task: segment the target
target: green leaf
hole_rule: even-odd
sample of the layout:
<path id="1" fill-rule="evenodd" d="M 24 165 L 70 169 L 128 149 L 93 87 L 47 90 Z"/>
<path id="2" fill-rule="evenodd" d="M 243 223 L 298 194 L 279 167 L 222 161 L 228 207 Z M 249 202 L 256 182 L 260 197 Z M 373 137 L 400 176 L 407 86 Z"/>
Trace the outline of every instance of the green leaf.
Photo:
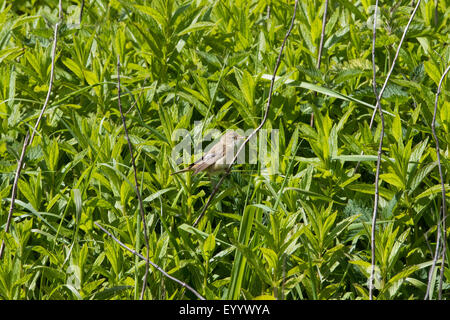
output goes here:
<path id="1" fill-rule="evenodd" d="M 211 22 L 201 21 L 203 22 L 197 22 L 192 24 L 188 27 L 183 30 L 177 34 L 177 36 L 181 36 L 186 34 L 202 30 L 209 29 L 210 29 L 215 26 L 215 23 Z"/>
<path id="2" fill-rule="evenodd" d="M 244 70 L 241 78 L 238 77 L 238 80 L 239 86 L 244 96 L 245 100 L 250 108 L 252 108 L 254 104 L 255 83 L 252 76 L 250 74 L 247 70 Z"/>
<path id="3" fill-rule="evenodd" d="M 194 234 L 198 236 L 203 239 L 205 239 L 210 235 L 187 224 L 183 224 L 179 226 L 178 229 L 182 230 L 191 234 Z M 228 247 L 233 247 L 231 244 L 220 239 L 216 238 L 215 237 L 214 241 L 224 245 Z"/>
<path id="4" fill-rule="evenodd" d="M 48 165 L 50 170 L 52 171 L 56 171 L 57 169 L 57 165 L 59 157 L 59 145 L 57 140 L 55 138 L 50 144 L 48 147 L 48 157 L 49 155 L 48 161 Z"/>
<path id="5" fill-rule="evenodd" d="M 227 299 L 235 299 L 239 298 L 245 269 L 246 269 L 246 260 L 243 254 L 240 250 L 237 250 L 233 263 L 231 273 L 230 284 L 228 290 Z M 250 207 L 246 207 L 244 210 L 243 216 L 240 223 L 238 240 L 240 245 L 247 248 L 249 243 L 253 222 L 255 215 L 257 209 Z"/>
<path id="6" fill-rule="evenodd" d="M 442 186 L 440 183 L 429 188 L 425 191 L 421 193 L 415 197 L 415 200 L 417 200 L 437 194 L 442 192 Z M 444 187 L 446 194 L 447 198 L 449 196 L 448 192 L 450 191 L 450 186 L 449 184 L 445 184 Z"/>
<path id="7" fill-rule="evenodd" d="M 271 249 L 262 247 L 260 248 L 259 248 L 268 264 L 269 270 L 272 270 L 276 268 L 278 259 L 277 256 L 277 254 Z"/>
<path id="8" fill-rule="evenodd" d="M 80 221 L 82 209 L 82 199 L 81 194 L 79 189 L 72 189 L 73 200 L 75 205 L 75 211 L 76 215 L 75 216 L 78 222 Z"/>
<path id="9" fill-rule="evenodd" d="M 155 9 L 153 7 L 140 5 L 132 5 L 141 12 L 151 17 L 163 28 L 166 26 L 167 22 L 165 18 Z"/>
<path id="10" fill-rule="evenodd" d="M 252 299 L 255 300 L 276 300 L 276 298 L 274 296 L 270 295 L 262 295 L 258 296 Z"/>
<path id="11" fill-rule="evenodd" d="M 375 187 L 374 185 L 364 184 L 353 184 L 349 186 L 346 187 L 349 189 L 357 192 L 375 195 Z M 382 187 L 379 187 L 379 192 L 380 196 L 381 196 L 387 200 L 389 200 L 393 198 L 395 194 L 395 192 Z"/>
<path id="12" fill-rule="evenodd" d="M 347 9 L 359 19 L 359 20 L 366 21 L 367 18 L 366 17 L 356 6 L 352 1 L 344 0 L 339 0 L 339 2 L 343 4 L 343 6 Z"/>
<path id="13" fill-rule="evenodd" d="M 93 299 L 96 300 L 107 300 L 112 298 L 116 296 L 120 296 L 124 291 L 133 289 L 133 286 L 128 286 L 124 285 L 122 286 L 116 286 L 109 288 L 107 288 L 99 292 L 97 292 L 93 295 Z"/>
<path id="14" fill-rule="evenodd" d="M 440 81 L 440 75 L 441 73 L 435 63 L 431 60 L 424 62 L 425 70 L 428 76 L 434 81 L 436 85 L 438 85 Z"/>
<path id="15" fill-rule="evenodd" d="M 76 62 L 71 59 L 66 57 L 62 57 L 61 59 L 64 65 L 72 71 L 80 80 L 84 80 L 83 70 L 82 70 Z"/>
<path id="16" fill-rule="evenodd" d="M 159 197 L 167 192 L 172 191 L 170 190 L 174 190 L 177 188 L 171 187 L 169 188 L 161 189 L 149 196 L 144 199 L 143 198 L 143 202 L 150 202 Z"/>
<path id="17" fill-rule="evenodd" d="M 212 254 L 215 248 L 215 238 L 214 234 L 210 234 L 206 239 L 204 242 L 203 247 L 203 254 L 207 257 L 211 257 Z"/>
<path id="18" fill-rule="evenodd" d="M 405 189 L 405 185 L 402 179 L 395 174 L 393 173 L 388 173 L 386 174 L 380 174 L 380 179 L 381 179 L 387 182 L 392 185 L 396 186 L 397 187 L 401 190 L 403 190 Z"/>
<path id="19" fill-rule="evenodd" d="M 177 94 L 179 96 L 183 99 L 184 99 L 193 105 L 199 111 L 202 116 L 206 116 L 208 111 L 208 110 L 207 106 L 195 97 L 194 95 L 180 91 L 178 91 Z"/>
<path id="20" fill-rule="evenodd" d="M 377 155 L 339 155 L 337 156 L 333 156 L 332 155 L 331 160 L 337 160 L 345 162 L 356 162 L 373 161 L 377 161 L 378 158 Z"/>
<path id="21" fill-rule="evenodd" d="M 272 208 L 262 204 L 251 204 L 248 206 L 256 207 L 264 210 L 265 211 L 269 212 L 273 212 L 276 211 Z"/>
<path id="22" fill-rule="evenodd" d="M 409 187 L 410 189 L 408 193 L 411 194 L 416 190 L 425 177 L 427 177 L 434 169 L 437 165 L 437 161 L 428 164 L 422 168 L 418 170 L 418 172 L 413 175 L 409 175 L 410 179 L 410 185 Z"/>
<path id="23" fill-rule="evenodd" d="M 327 201 L 333 201 L 332 198 L 328 197 L 328 196 L 311 191 L 298 188 L 294 187 L 286 187 L 284 190 L 284 192 L 290 190 L 296 191 L 311 197 L 314 198 L 321 199 Z"/>
<path id="24" fill-rule="evenodd" d="M 402 141 L 403 136 L 402 131 L 401 123 L 399 114 L 397 114 L 394 118 L 392 124 L 392 131 L 391 131 L 394 137 L 395 141 Z"/>
<path id="25" fill-rule="evenodd" d="M 295 81 L 288 78 L 285 82 L 286 85 L 304 88 L 305 89 L 310 90 L 336 98 L 347 101 L 351 101 L 374 109 L 376 108 L 375 106 L 347 95 L 338 92 L 334 90 L 316 85 L 311 83 Z M 272 80 L 272 75 L 267 74 L 263 74 L 261 78 L 267 80 Z M 395 117 L 395 115 L 383 109 L 383 113 Z M 276 76 L 275 81 L 276 81 L 280 78 Z"/>

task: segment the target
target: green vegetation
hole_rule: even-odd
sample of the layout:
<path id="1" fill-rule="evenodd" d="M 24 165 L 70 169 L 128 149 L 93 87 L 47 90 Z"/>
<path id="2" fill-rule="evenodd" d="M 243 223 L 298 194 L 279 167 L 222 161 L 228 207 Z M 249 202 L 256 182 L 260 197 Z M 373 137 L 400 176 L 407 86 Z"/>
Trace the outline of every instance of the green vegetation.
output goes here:
<path id="1" fill-rule="evenodd" d="M 170 156 L 177 142 L 171 138 L 175 129 L 199 130 L 237 128 L 248 130 L 259 125 L 267 102 L 271 74 L 293 13 L 294 1 L 220 0 L 86 1 L 80 23 L 81 1 L 63 1 L 63 16 L 58 34 L 54 81 L 47 110 L 32 144 L 28 147 L 20 179 L 11 228 L 5 231 L 14 177 L 26 133 L 32 131 L 49 90 L 53 29 L 58 20 L 58 0 L 0 0 L 0 239 L 5 239 L 6 249 L 0 264 L 0 299 L 139 299 L 146 262 L 125 250 L 93 224 L 98 222 L 129 247 L 147 256 L 130 155 L 118 106 L 117 83 L 117 56 L 120 60 L 121 100 L 134 153 L 147 224 L 150 260 L 174 277 L 191 286 L 207 299 L 367 299 L 371 259 L 370 233 L 374 199 L 376 158 L 381 129 L 378 113 L 372 128 L 368 127 L 376 101 L 372 89 L 372 23 L 374 1 L 330 0 L 320 69 L 316 68 L 325 1 L 315 0 L 300 1 L 292 32 L 284 49 L 265 130 L 279 129 L 279 174 L 270 175 L 257 164 L 235 165 L 198 226 L 191 227 L 211 193 L 212 185 L 207 175 L 169 175 L 179 168 Z M 437 84 L 450 60 L 450 0 L 423 1 L 408 31 L 382 100 L 386 123 L 380 177 L 380 203 L 376 233 L 376 266 L 374 299 L 424 299 L 436 245 L 441 203 L 441 186 L 431 128 Z M 376 45 L 377 86 L 382 86 L 411 13 L 411 1 L 380 1 Z M 449 208 L 450 79 L 443 83 L 435 120 Z M 150 266 L 144 299 L 198 299 L 195 295 Z M 447 244 L 442 298 L 450 299 L 450 250 Z M 431 280 L 430 298 L 438 298 L 440 263 L 439 258 Z M 314 127 L 310 126 L 311 113 L 314 117 Z"/>

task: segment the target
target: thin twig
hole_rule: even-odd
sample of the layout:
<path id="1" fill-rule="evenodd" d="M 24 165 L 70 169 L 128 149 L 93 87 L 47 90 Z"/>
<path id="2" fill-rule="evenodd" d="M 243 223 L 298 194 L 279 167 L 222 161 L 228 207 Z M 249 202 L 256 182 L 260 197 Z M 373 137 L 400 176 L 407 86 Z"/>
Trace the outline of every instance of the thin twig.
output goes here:
<path id="1" fill-rule="evenodd" d="M 373 286 L 375 267 L 375 229 L 378 210 L 379 194 L 379 179 L 382 149 L 384 134 L 384 117 L 381 105 L 381 99 L 398 57 L 400 49 L 410 25 L 421 1 L 419 0 L 406 26 L 399 44 L 390 69 L 383 85 L 378 95 L 377 93 L 376 86 L 376 78 L 375 73 L 376 69 L 375 60 L 376 25 L 377 24 L 377 20 L 378 0 L 376 0 L 374 16 L 372 47 L 373 80 L 373 88 L 376 99 L 376 107 L 374 110 L 369 127 L 372 128 L 374 118 L 377 110 L 379 111 L 381 123 L 381 129 L 379 146 L 377 156 L 377 160 L 375 180 L 375 194 L 373 214 L 372 218 L 371 243 L 371 269 L 369 281 L 369 299 L 373 300 Z"/>
<path id="2" fill-rule="evenodd" d="M 37 129 L 40 123 L 44 113 L 48 104 L 53 86 L 54 74 L 55 56 L 57 40 L 58 30 L 60 22 L 57 22 L 55 26 L 54 33 L 54 38 L 52 50 L 52 59 L 50 75 L 49 87 L 45 101 L 38 118 L 34 127 L 33 130 L 29 143 L 30 145 L 33 143 L 34 137 L 37 131 Z"/>
<path id="3" fill-rule="evenodd" d="M 229 172 L 230 171 L 226 171 L 222 176 L 218 182 L 215 186 L 211 194 L 202 210 L 200 214 L 194 222 L 192 227 L 196 227 L 199 222 L 204 215 L 212 200 L 226 176 L 228 176 Z"/>
<path id="4" fill-rule="evenodd" d="M 29 132 L 27 132 L 22 149 L 22 151 L 19 159 L 13 184 L 11 200 L 10 206 L 8 214 L 7 221 L 5 228 L 5 233 L 9 232 L 10 225 L 12 216 L 14 211 L 16 195 L 17 195 L 18 182 L 20 177 L 21 171 L 25 165 L 25 156 L 28 145 L 31 145 L 40 123 L 49 101 L 53 86 L 55 61 L 57 41 L 58 29 L 61 22 L 62 16 L 62 7 L 61 0 L 59 0 L 59 21 L 55 25 L 54 30 L 54 34 L 52 50 L 51 57 L 51 68 L 50 75 L 49 86 L 45 100 L 42 108 L 38 118 L 33 129 L 31 137 L 30 139 Z M 5 247 L 5 242 L 3 238 L 0 248 L 0 260 L 2 259 Z"/>
<path id="5" fill-rule="evenodd" d="M 420 4 L 421 0 L 419 0 L 416 5 L 404 30 L 400 41 L 398 46 L 393 60 L 389 71 L 381 89 L 379 93 L 379 98 L 381 101 L 381 97 L 382 98 L 388 82 L 395 66 L 401 48 L 407 32 L 413 19 L 418 8 Z M 374 108 L 374 110 L 372 114 L 369 126 L 369 129 L 372 129 L 373 123 L 377 109 L 378 108 Z M 360 163 L 359 161 L 355 167 L 354 173 L 355 175 L 357 170 L 359 167 Z M 361 155 L 365 154 L 362 150 Z M 376 17 L 375 16 L 374 21 L 376 21 Z"/>
<path id="6" fill-rule="evenodd" d="M 444 79 L 450 69 L 450 64 L 444 72 L 440 80 L 437 91 L 435 100 L 434 111 L 431 127 L 432 128 L 432 132 L 436 145 L 437 160 L 440 179 L 441 184 L 442 206 L 442 224 L 443 236 L 442 259 L 440 273 L 439 293 L 438 298 L 441 299 L 442 297 L 442 292 L 443 274 L 445 262 L 446 248 L 446 243 L 447 239 L 446 234 L 446 217 L 447 213 L 446 202 L 445 185 L 442 168 L 440 157 L 439 141 L 436 133 L 435 126 L 437 110 L 439 97 Z"/>
<path id="7" fill-rule="evenodd" d="M 62 2 L 63 1 L 59 0 L 58 7 L 58 17 L 59 21 L 62 21 L 64 17 L 64 14 L 62 8 Z"/>
<path id="8" fill-rule="evenodd" d="M 323 44 L 324 44 L 325 32 L 327 16 L 328 6 L 328 0 L 326 0 L 324 5 L 325 5 L 323 16 L 322 25 L 321 35 L 320 40 L 318 54 L 317 60 L 316 67 L 319 71 L 320 68 L 322 56 Z M 312 113 L 311 116 L 310 122 L 310 126 L 313 127 L 314 123 L 314 113 Z M 317 92 L 314 92 L 314 95 L 317 96 Z"/>
<path id="9" fill-rule="evenodd" d="M 440 240 L 441 232 L 440 228 L 441 224 L 439 217 L 439 213 L 438 215 L 437 224 L 437 236 L 436 243 L 435 252 L 433 256 L 433 261 L 429 272 L 427 286 L 426 293 L 424 297 L 424 300 L 428 300 L 430 296 L 430 292 L 432 281 L 434 270 L 439 256 L 440 248 Z"/>
<path id="10" fill-rule="evenodd" d="M 144 296 L 147 280 L 149 269 L 149 243 L 147 231 L 147 226 L 145 216 L 144 207 L 141 195 L 139 189 L 137 174 L 137 170 L 131 142 L 129 138 L 126 122 L 123 112 L 120 98 L 121 94 L 120 77 L 120 58 L 121 57 L 117 56 L 117 78 L 118 100 L 118 104 L 121 117 L 128 146 L 131 158 L 134 175 L 135 185 L 135 190 L 139 203 L 139 209 L 143 225 L 144 236 L 146 247 L 147 254 L 145 274 L 143 280 L 143 284 L 140 296 L 140 300 L 142 300 Z"/>
<path id="11" fill-rule="evenodd" d="M 325 35 L 325 31 L 327 18 L 328 4 L 328 0 L 326 0 L 324 5 L 325 5 L 324 11 L 323 15 L 322 26 L 320 41 L 318 54 L 316 68 L 318 69 L 320 68 L 322 55 L 324 41 Z"/>
<path id="12" fill-rule="evenodd" d="M 380 101 L 380 97 L 377 92 L 376 83 L 376 71 L 375 54 L 376 34 L 377 18 L 378 4 L 378 0 L 376 0 L 375 8 L 374 13 L 373 30 L 372 45 L 372 56 L 373 78 L 373 91 L 376 98 L 376 105 L 379 111 L 381 120 L 381 130 L 377 161 L 376 169 L 375 182 L 375 194 L 374 207 L 372 219 L 371 240 L 371 271 L 369 281 L 369 299 L 372 300 L 373 298 L 373 285 L 375 266 L 375 235 L 376 219 L 378 211 L 379 193 L 379 175 L 381 159 L 383 141 L 384 133 L 384 118 Z"/>
<path id="13" fill-rule="evenodd" d="M 391 67 L 388 73 L 384 83 L 380 91 L 379 95 L 381 100 L 382 97 L 394 68 L 399 55 L 400 50 L 404 40 L 407 32 L 419 6 L 421 2 L 421 0 L 419 0 L 416 5 L 405 28 L 400 41 L 393 60 L 392 63 Z M 372 128 L 373 122 L 377 109 L 378 108 L 375 108 L 372 115 L 369 127 L 370 129 Z"/>
<path id="14" fill-rule="evenodd" d="M 11 201 L 9 211 L 5 228 L 5 233 L 9 232 L 10 225 L 16 197 L 17 193 L 18 182 L 23 165 L 24 161 L 25 151 L 27 147 L 29 138 L 29 133 L 28 131 L 25 137 L 23 146 L 19 161 L 18 160 L 17 170 L 15 176 L 12 190 Z M 3 238 L 0 249 L 0 259 L 2 258 L 5 247 L 5 242 Z"/>
<path id="15" fill-rule="evenodd" d="M 382 92 L 380 92 L 380 96 L 378 95 L 376 81 L 376 69 L 375 56 L 376 36 L 377 18 L 378 4 L 378 0 L 376 0 L 374 15 L 373 27 L 372 48 L 372 66 L 373 72 L 372 77 L 373 75 L 372 83 L 372 87 L 374 95 L 376 99 L 376 103 L 379 104 L 380 102 Z"/>
<path id="16" fill-rule="evenodd" d="M 83 13 L 85 2 L 85 0 L 81 0 L 80 10 L 79 19 L 79 24 L 81 25 Z"/>
<path id="17" fill-rule="evenodd" d="M 163 269 L 153 262 L 146 258 L 144 256 L 132 249 L 127 246 L 119 240 L 113 235 L 99 224 L 96 222 L 93 223 L 98 227 L 116 242 L 123 248 L 147 262 L 147 265 L 150 264 L 156 269 L 160 272 L 166 277 L 174 281 L 190 291 L 200 299 L 204 300 L 206 299 L 202 296 L 194 289 L 187 284 L 176 278 L 170 275 L 166 272 Z"/>
<path id="18" fill-rule="evenodd" d="M 438 24 L 438 0 L 435 0 L 434 16 L 434 21 L 436 28 Z"/>
<path id="19" fill-rule="evenodd" d="M 241 145 L 224 174 L 215 186 L 207 202 L 203 208 L 201 213 L 195 221 L 193 225 L 195 227 L 199 222 L 204 215 L 212 200 L 217 192 L 225 177 L 229 175 L 234 164 L 240 153 L 251 138 L 262 128 L 265 123 L 267 119 L 271 103 L 274 84 L 276 75 L 281 62 L 282 53 L 284 49 L 287 40 L 292 30 L 294 23 L 298 4 L 298 0 L 295 0 L 294 10 L 289 29 L 288 30 L 285 36 L 277 58 L 269 90 L 268 98 L 264 115 L 262 120 L 260 124 L 246 139 Z"/>
<path id="20" fill-rule="evenodd" d="M 442 251 L 440 271 L 439 282 L 438 295 L 438 299 L 442 301 L 442 289 L 444 278 L 443 280 L 444 274 L 445 261 L 446 257 L 447 241 L 446 220 L 447 216 L 444 212 L 444 208 L 442 211 L 442 221 L 443 235 L 444 239 L 442 247 Z"/>

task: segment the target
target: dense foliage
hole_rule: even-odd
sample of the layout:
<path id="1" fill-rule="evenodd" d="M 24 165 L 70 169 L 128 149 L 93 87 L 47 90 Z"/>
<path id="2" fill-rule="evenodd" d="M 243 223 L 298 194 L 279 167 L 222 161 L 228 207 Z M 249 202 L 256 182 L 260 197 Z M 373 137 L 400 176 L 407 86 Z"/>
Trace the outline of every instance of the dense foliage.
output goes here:
<path id="1" fill-rule="evenodd" d="M 294 1 L 245 0 L 85 1 L 80 22 L 81 1 L 63 1 L 63 16 L 58 34 L 54 84 L 46 112 L 32 145 L 28 147 L 20 180 L 11 230 L 0 234 L 6 242 L 6 252 L 0 264 L 0 299 L 138 299 L 146 263 L 120 246 L 93 224 L 98 222 L 131 248 L 146 255 L 145 239 L 134 186 L 133 169 L 118 107 L 117 86 L 117 56 L 120 60 L 122 102 L 138 170 L 137 174 L 145 208 L 151 260 L 176 278 L 190 285 L 208 299 L 249 299 L 258 298 L 297 299 L 367 299 L 371 258 L 370 227 L 373 211 L 376 158 L 381 129 L 378 113 L 371 129 L 369 125 L 376 101 L 372 89 L 372 41 L 373 1 L 330 0 L 320 69 L 316 67 L 325 1 L 315 0 L 300 1 L 294 27 L 284 50 L 265 130 L 279 129 L 279 173 L 273 174 L 259 163 L 234 166 L 198 227 L 191 227 L 211 193 L 212 184 L 207 175 L 169 175 L 180 167 L 170 156 L 178 141 L 171 139 L 175 130 L 184 128 L 197 135 L 209 129 L 254 128 L 260 123 L 266 105 L 271 75 L 293 12 Z M 423 1 L 409 29 L 381 103 L 385 113 L 385 132 L 380 177 L 380 203 L 376 233 L 375 299 L 423 299 L 436 245 L 442 196 L 431 125 L 438 82 L 450 60 L 449 37 L 450 1 Z M 15 172 L 26 132 L 32 132 L 49 88 L 53 29 L 58 19 L 58 0 L 0 0 L 0 226 L 5 229 Z M 380 1 L 376 45 L 377 87 L 383 85 L 415 1 Z M 439 101 L 436 126 L 447 193 L 447 207 L 450 207 L 449 164 L 450 123 L 449 80 L 444 81 Z M 192 293 L 151 267 L 145 299 L 197 299 Z M 450 298 L 450 253 L 447 245 L 442 298 Z M 440 259 L 431 280 L 431 298 L 437 298 Z"/>

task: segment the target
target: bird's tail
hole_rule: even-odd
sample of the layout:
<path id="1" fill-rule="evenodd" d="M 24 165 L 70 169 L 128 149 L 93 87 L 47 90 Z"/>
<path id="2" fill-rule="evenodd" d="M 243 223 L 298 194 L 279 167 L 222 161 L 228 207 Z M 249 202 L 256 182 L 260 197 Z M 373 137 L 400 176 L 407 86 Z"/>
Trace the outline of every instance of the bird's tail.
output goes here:
<path id="1" fill-rule="evenodd" d="M 175 175 L 181 173 L 192 170 L 192 167 L 197 163 L 193 163 L 191 164 L 187 167 L 181 170 L 171 173 L 171 175 Z"/>
<path id="2" fill-rule="evenodd" d="M 185 172 L 190 170 L 190 168 L 188 167 L 186 168 L 181 170 L 171 173 L 171 175 L 174 175 Z"/>

